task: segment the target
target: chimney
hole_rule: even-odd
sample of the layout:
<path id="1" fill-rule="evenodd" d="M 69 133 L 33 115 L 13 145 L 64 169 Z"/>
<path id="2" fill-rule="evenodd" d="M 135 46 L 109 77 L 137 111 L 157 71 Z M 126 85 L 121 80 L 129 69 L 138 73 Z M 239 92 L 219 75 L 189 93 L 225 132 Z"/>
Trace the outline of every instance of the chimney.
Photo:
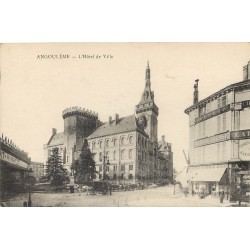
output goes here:
<path id="1" fill-rule="evenodd" d="M 194 89 L 193 100 L 193 104 L 194 104 L 198 103 L 199 99 L 198 98 L 198 85 L 199 79 L 196 79 L 195 81 L 196 83 L 194 85 Z"/>
<path id="2" fill-rule="evenodd" d="M 52 136 L 53 136 L 57 133 L 57 129 L 56 128 L 52 128 Z"/>
<path id="3" fill-rule="evenodd" d="M 249 60 L 248 64 L 243 67 L 243 80 L 249 80 L 250 78 L 250 62 Z"/>
<path id="4" fill-rule="evenodd" d="M 109 115 L 109 119 L 108 122 L 109 120 L 109 125 L 111 125 L 112 121 L 112 117 L 110 116 Z"/>
<path id="5" fill-rule="evenodd" d="M 119 115 L 117 114 L 115 114 L 115 123 L 118 124 L 119 120 Z"/>

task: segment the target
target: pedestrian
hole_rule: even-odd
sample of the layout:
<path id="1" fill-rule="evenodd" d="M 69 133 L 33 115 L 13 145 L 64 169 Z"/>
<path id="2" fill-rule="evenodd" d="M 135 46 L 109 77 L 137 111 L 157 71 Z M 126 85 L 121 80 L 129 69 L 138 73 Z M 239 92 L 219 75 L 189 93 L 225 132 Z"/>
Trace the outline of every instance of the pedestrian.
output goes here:
<path id="1" fill-rule="evenodd" d="M 223 198 L 224 200 L 225 194 L 223 190 L 222 190 L 219 195 L 220 197 L 220 203 L 223 203 Z"/>
<path id="2" fill-rule="evenodd" d="M 109 185 L 109 192 L 111 196 L 112 194 L 112 187 L 113 186 Z"/>
<path id="3" fill-rule="evenodd" d="M 80 184 L 78 188 L 79 194 L 79 196 L 81 196 L 81 192 L 82 186 Z"/>

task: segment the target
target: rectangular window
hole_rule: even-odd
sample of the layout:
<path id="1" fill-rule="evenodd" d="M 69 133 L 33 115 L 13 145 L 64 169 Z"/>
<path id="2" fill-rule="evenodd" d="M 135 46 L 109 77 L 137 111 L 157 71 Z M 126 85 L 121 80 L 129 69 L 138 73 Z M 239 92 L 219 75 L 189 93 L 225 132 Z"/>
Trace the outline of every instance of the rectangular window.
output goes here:
<path id="1" fill-rule="evenodd" d="M 129 165 L 129 170 L 133 170 L 133 165 Z"/>
<path id="2" fill-rule="evenodd" d="M 133 158 L 132 157 L 132 149 L 130 149 L 129 152 L 129 159 Z"/>
<path id="3" fill-rule="evenodd" d="M 205 137 L 206 135 L 206 121 L 203 121 L 202 123 L 203 127 L 203 129 L 202 127 L 203 132 L 202 136 Z"/>
<path id="4" fill-rule="evenodd" d="M 224 105 L 225 107 L 227 103 L 227 99 L 225 94 L 223 97 L 222 95 L 222 106 L 221 104 L 222 108 Z"/>
<path id="5" fill-rule="evenodd" d="M 220 108 L 221 106 L 221 99 L 219 97 L 217 100 L 217 108 Z"/>
<path id="6" fill-rule="evenodd" d="M 211 110 L 211 104 L 213 103 L 210 102 L 206 104 L 206 113 L 210 112 Z"/>
<path id="7" fill-rule="evenodd" d="M 115 165 L 114 167 L 114 171 L 117 171 L 117 166 Z"/>
<path id="8" fill-rule="evenodd" d="M 125 169 L 125 165 L 121 165 L 121 171 L 124 171 Z"/>
<path id="9" fill-rule="evenodd" d="M 206 112 L 206 107 L 200 107 L 199 110 L 199 116 L 201 116 L 205 114 Z"/>
<path id="10" fill-rule="evenodd" d="M 201 138 L 201 123 L 198 123 L 198 139 Z"/>
<path id="11" fill-rule="evenodd" d="M 221 133 L 221 115 L 218 115 L 217 118 L 217 133 Z"/>
<path id="12" fill-rule="evenodd" d="M 205 162 L 205 146 L 203 146 L 202 149 L 202 162 Z"/>
<path id="13" fill-rule="evenodd" d="M 225 112 L 222 116 L 222 131 L 225 132 L 226 130 L 226 114 Z"/>

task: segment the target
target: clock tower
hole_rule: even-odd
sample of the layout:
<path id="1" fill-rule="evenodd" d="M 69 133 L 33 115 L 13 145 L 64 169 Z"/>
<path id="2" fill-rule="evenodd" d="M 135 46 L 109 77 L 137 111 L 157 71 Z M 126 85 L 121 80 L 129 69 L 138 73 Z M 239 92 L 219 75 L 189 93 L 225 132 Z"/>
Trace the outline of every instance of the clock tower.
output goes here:
<path id="1" fill-rule="evenodd" d="M 135 113 L 138 126 L 143 130 L 149 135 L 149 139 L 153 144 L 157 145 L 158 139 L 157 133 L 158 127 L 158 116 L 159 110 L 154 101 L 154 93 L 155 92 L 151 91 L 150 70 L 149 64 L 148 62 L 146 70 L 145 85 L 144 90 L 142 94 L 141 99 L 138 105 L 136 105 L 135 109 Z"/>

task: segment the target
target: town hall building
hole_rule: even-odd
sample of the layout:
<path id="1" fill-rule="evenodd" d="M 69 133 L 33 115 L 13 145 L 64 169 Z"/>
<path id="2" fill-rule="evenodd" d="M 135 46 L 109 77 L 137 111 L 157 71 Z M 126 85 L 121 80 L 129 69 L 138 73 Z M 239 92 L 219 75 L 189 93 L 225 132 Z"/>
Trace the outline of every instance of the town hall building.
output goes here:
<path id="1" fill-rule="evenodd" d="M 173 160 L 172 145 L 165 140 L 165 136 L 162 136 L 161 141 L 158 141 L 158 121 L 159 109 L 155 102 L 154 93 L 151 89 L 150 70 L 148 63 L 146 71 L 145 86 L 140 101 L 135 107 L 135 113 L 129 116 L 120 117 L 117 113 L 113 119 L 110 115 L 107 122 L 103 123 L 98 118 L 98 114 L 94 112 L 77 107 L 68 108 L 64 110 L 62 115 L 64 120 L 64 132 L 58 134 L 55 128 L 52 131 L 52 135 L 47 144 L 44 145 L 45 166 L 53 148 L 58 147 L 65 166 L 72 174 L 72 167 L 74 162 L 80 155 L 84 139 L 88 140 L 89 147 L 94 157 L 98 174 L 96 180 L 102 180 L 104 176 L 108 176 L 108 179 L 116 183 L 162 183 L 172 182 L 173 178 Z"/>

